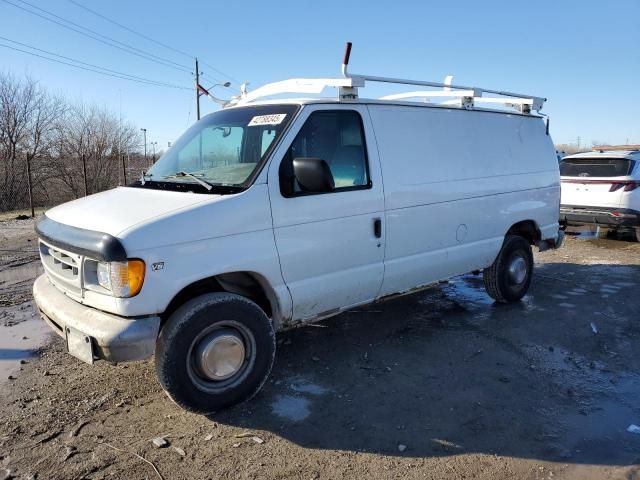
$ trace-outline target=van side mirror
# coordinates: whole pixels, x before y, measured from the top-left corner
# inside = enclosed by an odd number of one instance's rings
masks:
[[[298,157],[293,160],[293,174],[303,192],[324,193],[333,191],[335,187],[333,175],[326,161],[319,158]]]

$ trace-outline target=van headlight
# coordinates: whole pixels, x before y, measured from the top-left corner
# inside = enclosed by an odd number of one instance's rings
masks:
[[[145,262],[139,259],[131,259],[123,262],[99,262],[97,266],[97,280],[99,285],[108,290],[116,297],[133,297],[139,293],[143,285],[145,273]]]

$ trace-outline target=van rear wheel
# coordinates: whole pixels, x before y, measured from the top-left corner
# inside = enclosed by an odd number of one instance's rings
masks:
[[[506,303],[519,301],[527,292],[531,282],[533,270],[533,255],[529,242],[522,237],[515,235],[509,235],[505,239],[502,247],[494,263],[483,271],[483,277],[485,288],[488,294],[499,303]]]
[[[164,390],[175,403],[192,412],[208,414],[251,398],[259,391],[270,373],[275,356],[275,331],[270,320],[258,305],[242,296],[228,293],[213,293],[200,296],[185,303],[172,314],[163,327],[157,340],[155,360],[157,376]]]

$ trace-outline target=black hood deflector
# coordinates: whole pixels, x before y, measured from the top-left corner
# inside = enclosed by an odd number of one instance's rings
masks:
[[[67,251],[102,261],[123,261],[127,259],[126,252],[120,240],[109,234],[75,227],[60,223],[53,220],[44,215],[36,222],[35,229],[38,236],[46,242]]]

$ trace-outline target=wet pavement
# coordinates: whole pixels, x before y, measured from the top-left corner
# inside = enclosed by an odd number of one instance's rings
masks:
[[[51,331],[36,314],[31,297],[31,288],[34,281],[43,271],[38,261],[35,236],[32,232],[32,221],[1,222],[0,265],[0,383],[7,381],[9,377],[16,373],[25,361],[35,356],[39,348],[48,343]]]
[[[38,317],[33,315],[33,309],[30,305],[27,310],[24,311],[24,315],[19,315],[15,317],[10,326],[0,323],[0,384],[6,381],[19,370],[21,365],[26,361],[36,357],[38,349],[48,343],[52,333],[50,328]]]
[[[626,430],[631,424],[640,425],[640,243],[582,234],[569,237],[563,249],[535,254],[536,267],[531,290],[519,304],[496,305],[484,291],[482,277],[468,274],[419,293],[354,310],[315,325],[278,334],[278,353],[272,375],[262,392],[249,402],[205,418],[179,410],[158,387],[151,362],[114,366],[101,362],[89,367],[68,356],[59,338],[18,372],[16,380],[5,384],[4,407],[0,413],[0,467],[8,465],[21,475],[39,473],[39,478],[143,478],[153,474],[148,464],[101,446],[105,442],[139,454],[153,462],[166,478],[403,478],[640,479],[640,435]],[[185,458],[153,448],[148,439],[163,435],[186,452]],[[33,312],[30,303],[10,306],[11,311]],[[248,431],[266,441],[259,445],[243,436]],[[71,459],[61,460],[70,447],[78,450]],[[81,434],[69,434],[82,423]]]
[[[239,422],[253,428],[273,430],[296,443],[315,448],[362,449],[389,455],[397,454],[396,443],[408,445],[407,451],[416,456],[450,455],[458,450],[583,463],[634,462],[640,453],[640,439],[625,430],[629,424],[640,421],[640,378],[637,359],[630,364],[621,359],[635,356],[639,327],[628,324],[637,318],[638,302],[634,296],[640,287],[640,266],[612,266],[580,267],[566,273],[564,264],[539,264],[533,290],[517,305],[495,305],[483,290],[481,276],[468,275],[421,294],[372,306],[370,315],[346,314],[324,323],[327,329],[305,328],[284,335],[290,344],[281,343],[275,378],[263,396],[272,399],[253,403],[250,423],[231,413],[220,414],[231,424]],[[309,389],[298,389],[287,379],[303,371]],[[608,303],[610,294],[634,301]],[[567,273],[579,282],[574,283],[562,277]],[[317,428],[332,434],[320,437]],[[444,449],[442,441],[457,447]],[[633,329],[634,336],[624,334]]]

